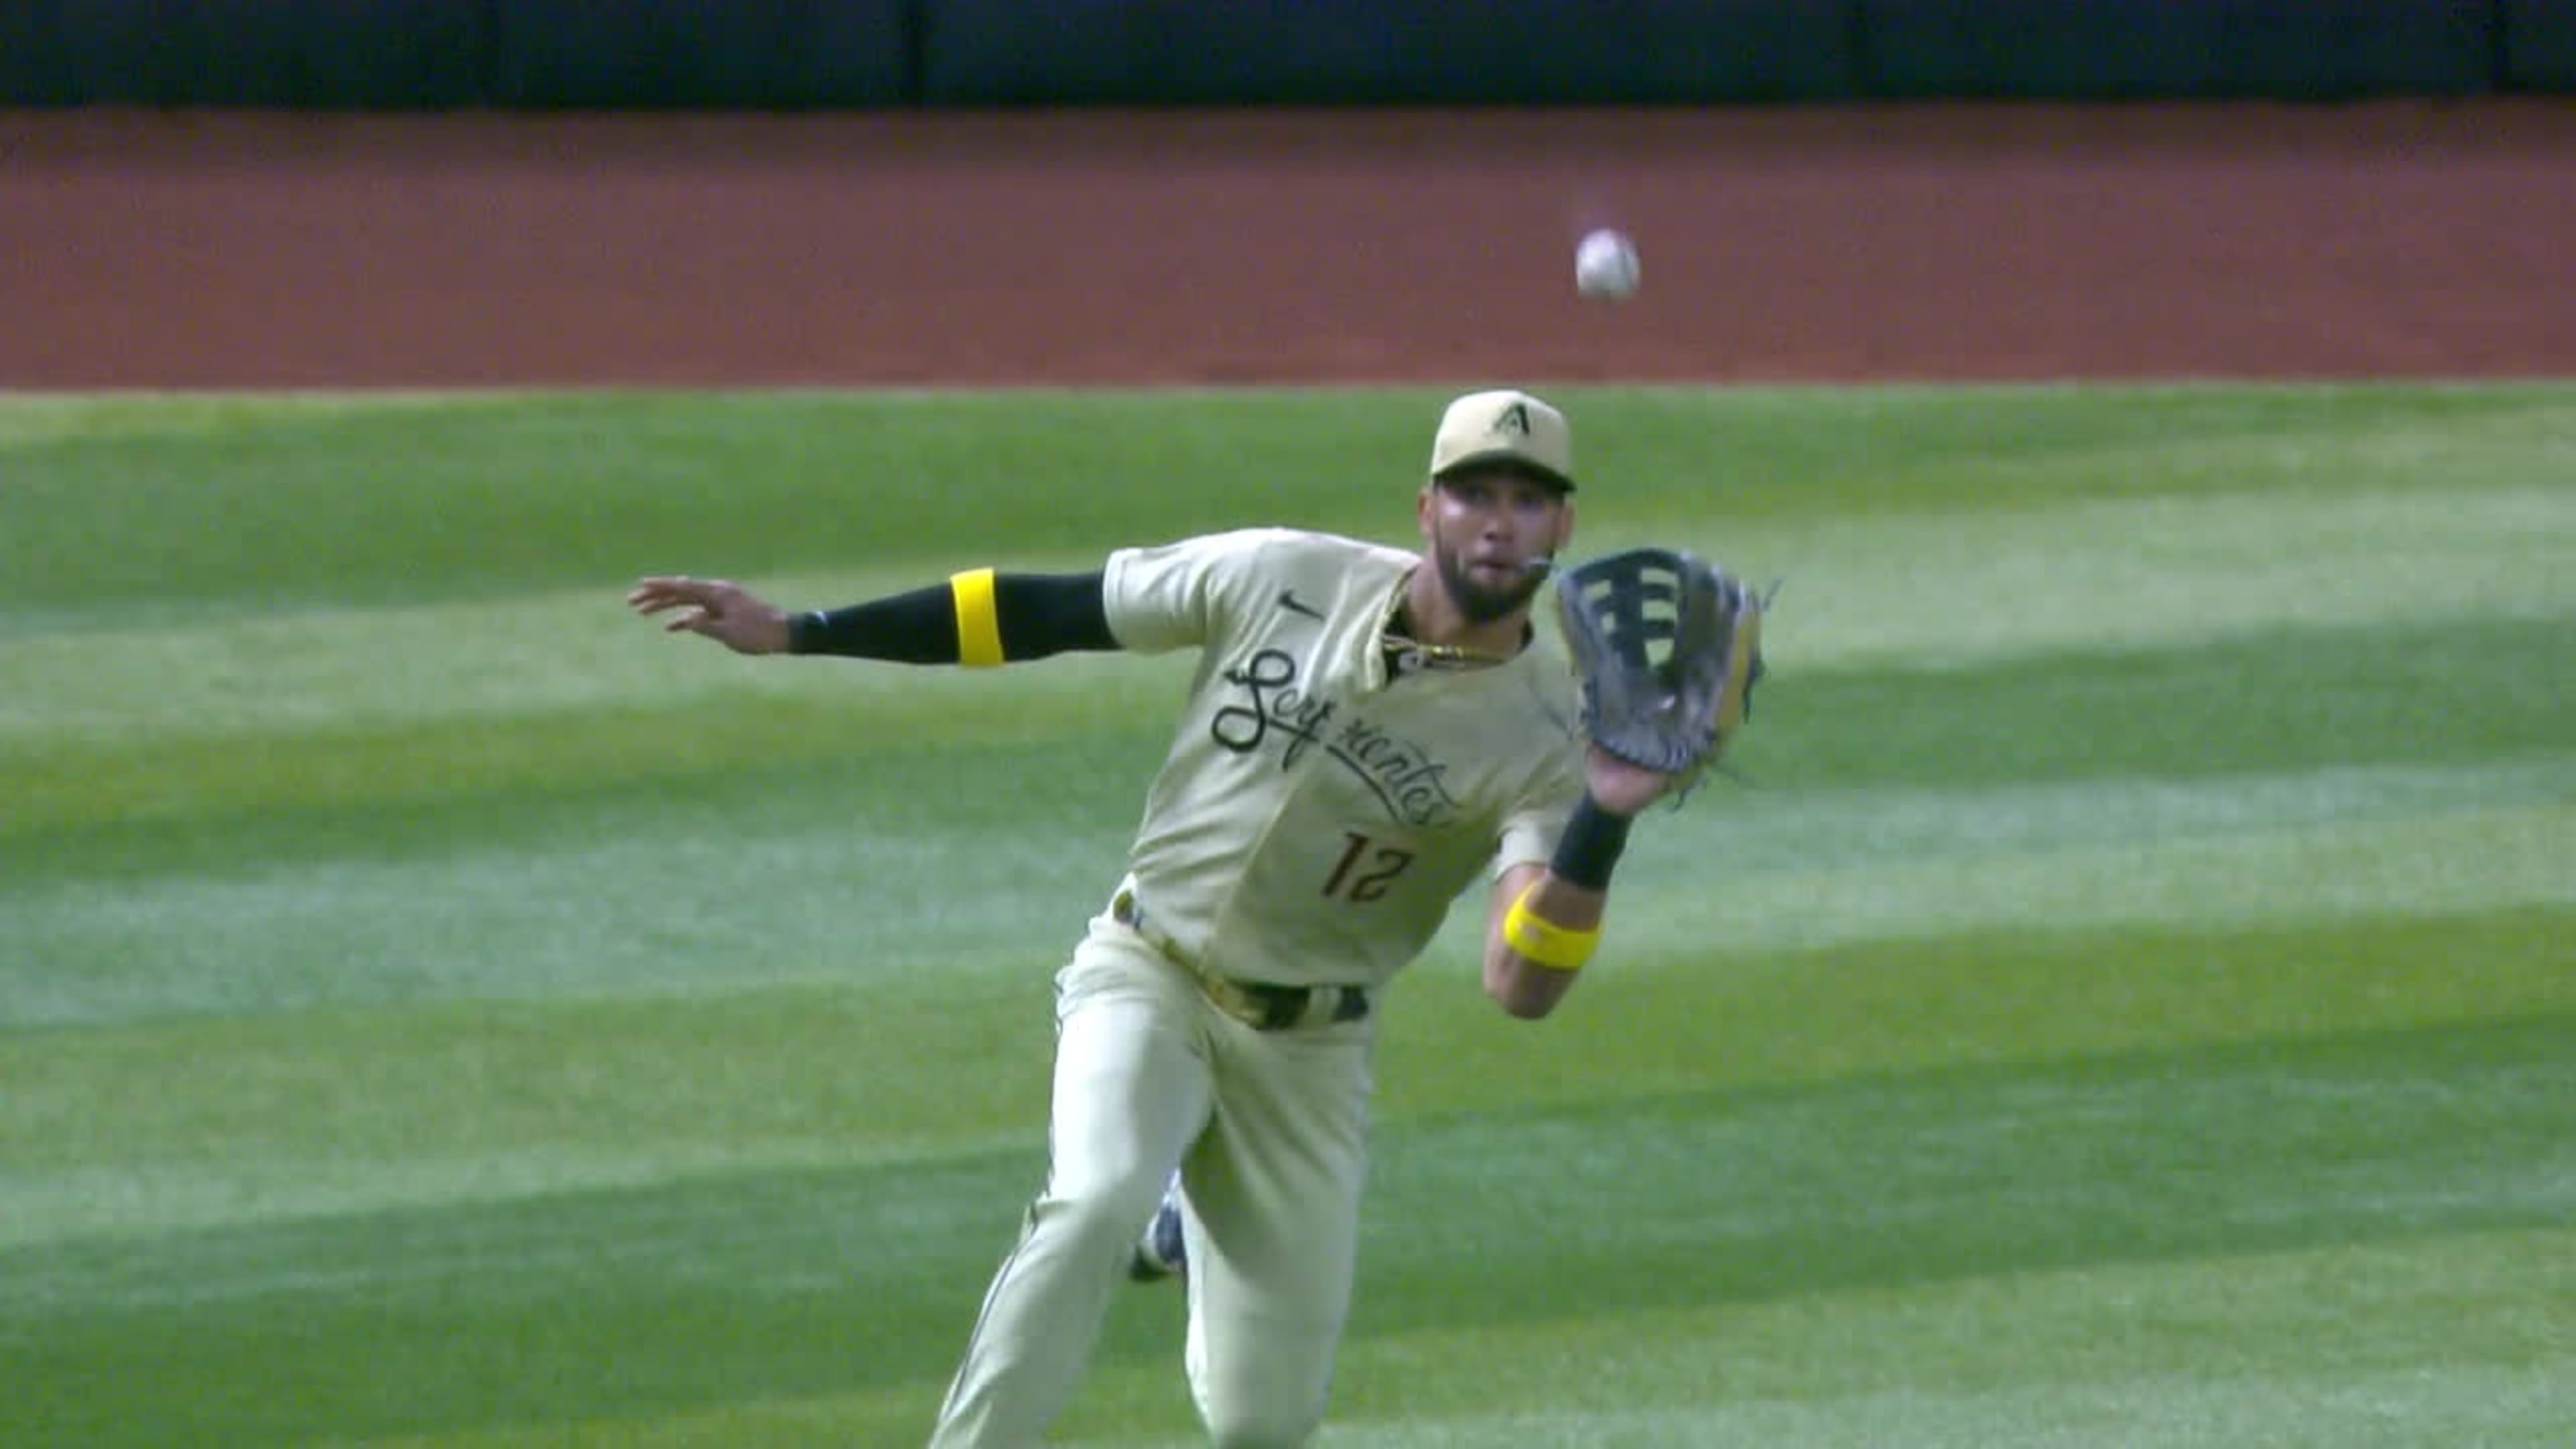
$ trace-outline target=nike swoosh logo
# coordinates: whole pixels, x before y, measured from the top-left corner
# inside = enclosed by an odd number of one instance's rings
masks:
[[[1293,590],[1283,589],[1278,596],[1277,603],[1283,609],[1320,621],[1325,617],[1323,613],[1297,598]]]

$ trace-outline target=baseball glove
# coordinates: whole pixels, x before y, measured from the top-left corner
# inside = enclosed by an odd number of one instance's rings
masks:
[[[1758,642],[1765,598],[1745,584],[1684,551],[1637,549],[1593,559],[1558,575],[1559,617],[1581,681],[1585,733],[1604,751],[1641,768],[1690,778],[1720,755],[1749,713],[1751,690],[1764,671]]]

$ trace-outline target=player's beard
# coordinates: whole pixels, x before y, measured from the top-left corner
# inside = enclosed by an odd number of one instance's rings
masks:
[[[1499,588],[1479,584],[1469,570],[1463,554],[1443,543],[1434,548],[1435,561],[1444,587],[1461,614],[1470,624],[1489,624],[1528,607],[1546,581],[1546,571],[1525,566],[1512,576],[1512,582]]]

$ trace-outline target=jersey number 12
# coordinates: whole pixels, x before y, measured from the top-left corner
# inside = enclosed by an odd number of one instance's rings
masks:
[[[1376,846],[1368,836],[1346,832],[1347,845],[1321,892],[1325,897],[1340,897],[1353,902],[1372,902],[1385,896],[1392,880],[1414,861],[1414,852],[1389,846]]]

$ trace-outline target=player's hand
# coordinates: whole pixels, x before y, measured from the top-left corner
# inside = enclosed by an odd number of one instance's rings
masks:
[[[789,626],[785,613],[729,581],[697,579],[685,576],[650,576],[640,579],[627,595],[627,604],[641,615],[650,616],[680,610],[664,624],[666,632],[691,632],[712,638],[738,653],[756,655],[785,653],[789,645]]]
[[[1657,772],[1627,762],[1594,745],[1589,749],[1586,770],[1588,792],[1602,809],[1617,815],[1635,816],[1680,784],[1678,776]]]

